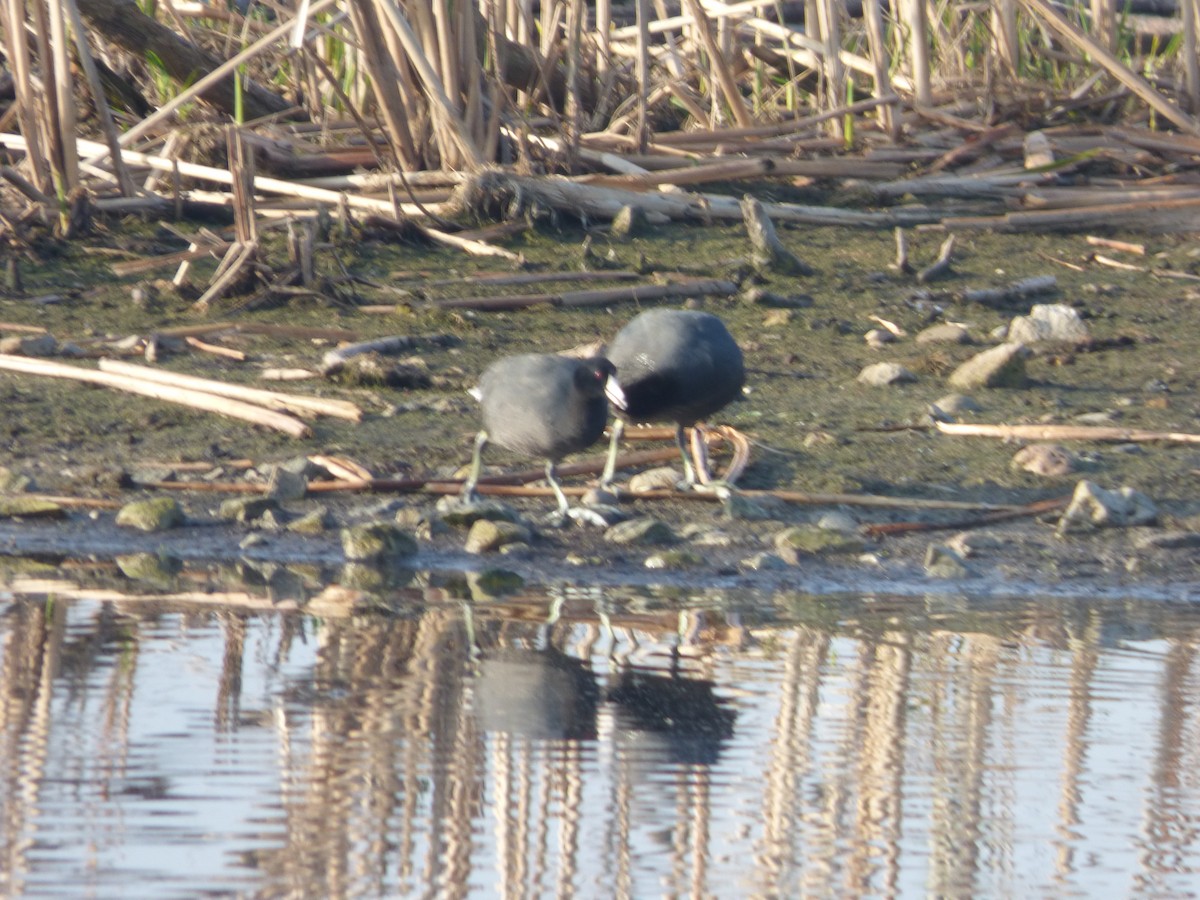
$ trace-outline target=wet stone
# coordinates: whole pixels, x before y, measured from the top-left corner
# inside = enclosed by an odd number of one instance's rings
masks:
[[[447,525],[458,528],[468,528],[480,520],[517,522],[520,517],[512,507],[494,500],[484,500],[464,503],[459,496],[446,496],[438,501],[437,510],[443,522]]]
[[[321,535],[332,525],[328,509],[324,507],[318,507],[294,520],[287,525],[287,530],[295,533],[309,535]]]
[[[863,367],[856,379],[860,383],[875,386],[884,386],[917,381],[917,376],[899,363],[881,362]]]
[[[344,528],[341,532],[341,541],[344,554],[348,560],[364,562],[375,562],[386,561],[409,557],[417,553],[419,547],[414,537],[396,526],[386,523],[371,523]]]
[[[676,539],[674,532],[666,523],[651,517],[643,517],[626,521],[613,526],[605,532],[605,540],[611,543],[621,545],[641,545],[671,543]]]
[[[1023,387],[1027,384],[1026,365],[1025,361],[1028,351],[1022,343],[1005,343],[975,355],[959,366],[949,377],[948,382],[951,386],[962,389],[972,389],[982,387]]]
[[[528,544],[531,538],[530,530],[521,524],[511,522],[480,519],[472,525],[466,538],[464,549],[469,553],[479,554],[495,552],[507,545],[517,543]]]
[[[776,550],[784,560],[795,563],[801,556],[848,554],[862,553],[866,548],[866,544],[860,536],[827,529],[815,525],[808,524],[788,527],[774,535],[773,542]]]
[[[788,568],[789,564],[777,554],[763,551],[742,560],[738,563],[738,569],[747,572],[756,572],[778,570]]]
[[[136,528],[143,531],[152,532],[167,530],[183,523],[184,513],[177,501],[171,497],[158,497],[147,500],[135,501],[125,505],[117,514],[115,522],[119,526]]]
[[[258,521],[269,511],[278,511],[278,504],[272,499],[264,497],[235,497],[223,501],[218,510],[218,517],[224,520],[242,523],[248,523]]]
[[[931,578],[946,579],[954,579],[970,577],[974,575],[973,571],[955,550],[943,544],[930,544],[927,548],[924,560],[924,567],[926,575]]]
[[[723,514],[726,519],[736,521],[758,521],[783,519],[786,513],[786,503],[774,497],[752,497],[736,491],[730,491],[722,499]]]
[[[307,494],[308,480],[305,475],[291,471],[281,466],[274,466],[270,474],[266,493],[267,497],[281,502],[296,501],[304,498]]]
[[[703,558],[699,553],[685,548],[674,548],[654,553],[647,557],[644,562],[645,568],[657,570],[675,570],[695,567],[703,563]]]
[[[40,498],[18,495],[0,495],[0,518],[65,518],[67,513],[58,503]]]

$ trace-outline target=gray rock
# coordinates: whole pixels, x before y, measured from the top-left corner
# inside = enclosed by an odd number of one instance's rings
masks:
[[[453,527],[468,528],[480,519],[515,522],[519,518],[517,512],[511,507],[498,501],[486,500],[470,503],[463,503],[459,497],[455,495],[441,498],[437,504],[437,510],[445,524]]]
[[[825,530],[838,532],[846,534],[857,534],[859,529],[859,522],[850,514],[842,510],[832,510],[821,515],[816,522],[817,527]]]
[[[1061,477],[1075,472],[1078,467],[1078,460],[1074,453],[1059,445],[1050,443],[1030,444],[1020,449],[1014,456],[1010,467],[1046,477]]]
[[[341,532],[341,541],[344,554],[347,560],[362,562],[384,562],[409,557],[417,553],[418,547],[416,539],[410,534],[390,523],[369,523],[344,528]]]
[[[218,510],[218,517],[224,520],[245,523],[253,522],[260,519],[269,511],[278,511],[278,505],[275,500],[259,496],[252,497],[236,497],[224,500]]]
[[[148,532],[154,532],[171,529],[184,521],[184,511],[173,497],[156,497],[148,500],[136,501],[125,505],[116,515],[116,525],[136,528]]]
[[[641,517],[614,525],[605,532],[605,540],[611,543],[622,545],[638,545],[670,543],[676,540],[675,534],[668,525],[652,517]]]
[[[1102,527],[1124,527],[1153,524],[1158,518],[1158,509],[1150,497],[1127,486],[1122,487],[1116,491],[1107,490],[1086,479],[1077,484],[1071,501],[1060,519],[1057,530],[1060,536],[1070,532],[1084,531]]]
[[[67,514],[64,508],[51,500],[36,497],[21,495],[0,495],[0,518],[65,518]]]
[[[916,343],[921,344],[939,343],[963,345],[972,343],[972,339],[967,328],[961,325],[952,323],[941,323],[930,326],[918,333],[915,338]]]
[[[268,480],[266,497],[282,502],[296,501],[304,498],[307,493],[308,478],[303,474],[292,471],[282,466],[274,466]]]
[[[783,501],[767,495],[752,497],[735,490],[730,490],[722,498],[723,515],[727,519],[737,521],[777,520],[785,517],[787,504]]]
[[[1015,317],[1009,325],[1007,336],[1008,342],[1035,343],[1041,341],[1051,341],[1074,342],[1085,340],[1089,337],[1089,330],[1075,309],[1064,304],[1040,304],[1033,306],[1028,315]]]
[[[942,544],[930,544],[927,549],[924,561],[924,567],[926,575],[931,578],[952,579],[971,577],[975,574],[956,551],[949,547]]]
[[[509,544],[520,543],[528,544],[531,538],[530,530],[524,526],[514,522],[479,519],[472,525],[465,541],[464,549],[468,552],[476,554],[495,552]]]
[[[18,493],[38,490],[33,480],[28,476],[5,467],[0,467],[0,493]]]
[[[953,387],[967,390],[982,387],[1024,387],[1027,382],[1025,359],[1029,351],[1023,344],[1010,342],[994,347],[975,355],[962,364],[949,376],[948,383]]]
[[[637,492],[655,490],[674,490],[684,479],[683,475],[677,470],[668,466],[649,469],[635,474],[628,480],[628,487],[631,492]]]
[[[703,562],[703,557],[694,551],[684,548],[673,548],[654,553],[645,559],[644,567],[649,569],[664,570],[673,570],[696,567]]]
[[[740,561],[737,565],[739,569],[746,572],[756,572],[782,569],[788,567],[788,563],[777,554],[763,551]]]
[[[866,549],[866,544],[862,538],[856,535],[825,529],[815,525],[807,524],[789,527],[777,533],[773,539],[775,549],[783,559],[794,564],[803,556],[847,554],[860,553]]]
[[[899,363],[881,362],[866,366],[860,372],[856,379],[860,383],[875,386],[883,386],[916,381],[918,377]]]
[[[641,207],[627,204],[621,207],[613,219],[610,226],[610,234],[615,238],[622,239],[643,233],[647,228],[649,223],[646,213]]]
[[[957,416],[967,413],[975,413],[980,412],[982,408],[979,403],[969,396],[958,393],[952,393],[939,398],[932,406],[937,410],[949,416]]]
[[[309,535],[316,535],[323,534],[332,524],[328,510],[323,506],[312,510],[288,524],[287,529],[295,533]]]
[[[878,328],[869,330],[864,336],[864,341],[873,349],[880,349],[889,344],[894,343],[897,339],[896,335],[887,329]]]
[[[56,340],[51,334],[41,334],[28,336],[11,336],[0,339],[0,353],[12,354],[33,357],[48,357],[56,354],[58,345]]]

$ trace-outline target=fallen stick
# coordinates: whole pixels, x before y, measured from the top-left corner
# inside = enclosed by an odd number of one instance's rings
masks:
[[[144,379],[76,367],[50,361],[4,354],[0,354],[0,369],[23,373],[68,379],[101,385],[240,419],[281,431],[293,437],[301,438],[311,436],[311,430],[305,423],[288,415],[248,403],[203,392],[153,383]]]
[[[1056,441],[1077,440],[1111,442],[1160,442],[1200,444],[1200,434],[1173,432],[1165,432],[1104,426],[1049,425],[999,425],[939,422],[935,423],[939,431],[950,435],[990,437],[1005,440]]]
[[[642,302],[675,298],[718,295],[729,296],[737,293],[737,286],[732,282],[720,279],[706,279],[675,282],[659,285],[651,284],[540,294],[521,294],[487,297],[462,297],[434,301],[433,306],[443,309],[469,309],[477,311],[509,311],[544,304],[566,307],[603,306],[621,302]]]
[[[1038,515],[1065,507],[1069,504],[1071,496],[1038,501],[1014,509],[989,512],[979,516],[947,522],[907,522],[881,523],[865,526],[863,530],[868,537],[880,537],[940,530],[963,530],[1009,520]]]
[[[383,355],[392,355],[412,350],[422,344],[434,346],[447,346],[454,340],[445,334],[432,334],[428,335],[394,335],[341,346],[327,352],[322,359],[320,370],[325,376],[340,371],[351,357],[370,353],[377,353]]]
[[[99,365],[100,370],[165,385],[174,386],[222,397],[233,398],[280,411],[315,413],[361,422],[363,413],[358,406],[348,401],[304,395],[289,394],[218,381],[110,359],[100,359]]]
[[[1100,246],[1105,248],[1127,252],[1142,256],[1146,253],[1145,244],[1134,243],[1102,237],[1092,235],[1088,235],[1085,239],[1088,244],[1092,246]]]
[[[951,233],[941,245],[938,256],[934,262],[919,272],[916,277],[918,283],[925,284],[948,273],[951,268],[951,257],[956,239]]]
[[[248,357],[246,353],[242,351],[206,342],[192,336],[188,336],[184,338],[186,344],[200,351],[225,358],[244,363]]]

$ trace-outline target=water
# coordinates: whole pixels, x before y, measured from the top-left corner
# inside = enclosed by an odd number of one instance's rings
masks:
[[[226,583],[193,572],[186,604],[81,581],[17,582],[0,595],[0,853],[0,894],[37,897],[356,896],[458,897],[1095,896],[1179,897],[1200,894],[1200,676],[1196,662],[1200,609],[1164,603],[1055,599],[832,597],[608,589],[534,592],[487,604],[464,603],[454,580],[389,594],[391,613],[328,609],[324,619],[272,607],[281,594],[238,586],[237,605],[221,604]]]

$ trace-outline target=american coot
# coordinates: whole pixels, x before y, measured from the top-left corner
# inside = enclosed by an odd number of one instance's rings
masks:
[[[684,440],[684,428],[717,412],[741,394],[745,378],[742,352],[722,321],[712,314],[690,310],[652,309],[637,316],[621,329],[608,347],[607,356],[617,368],[617,377],[609,383],[623,389],[624,400],[610,395],[617,415],[601,485],[608,486],[613,479],[618,447],[626,422],[674,422],[688,487],[696,485],[696,476]]]
[[[491,364],[483,373],[477,387],[470,392],[481,403],[483,428],[477,435],[470,472],[462,492],[463,499],[473,500],[482,465],[482,451],[492,441],[517,453],[546,459],[546,477],[558,500],[557,515],[561,518],[568,514],[569,504],[556,478],[555,466],[565,455],[585,449],[600,438],[606,425],[608,410],[606,387],[615,373],[614,365],[605,358],[580,359],[548,354],[529,354],[503,358]],[[623,400],[620,386],[607,388],[610,395]]]

